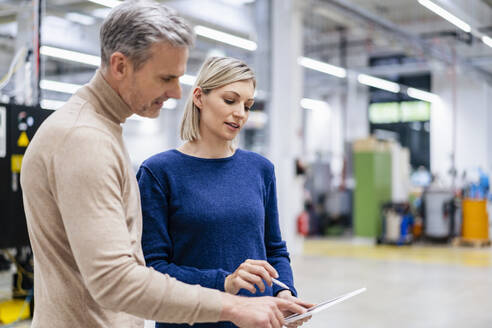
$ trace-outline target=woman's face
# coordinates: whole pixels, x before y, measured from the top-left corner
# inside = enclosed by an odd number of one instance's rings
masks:
[[[213,137],[229,141],[233,140],[245,124],[248,118],[250,110],[254,102],[254,88],[252,80],[245,80],[232,83],[213,90],[205,95],[200,88],[195,89],[194,96],[195,105],[200,109],[200,133],[202,138]]]

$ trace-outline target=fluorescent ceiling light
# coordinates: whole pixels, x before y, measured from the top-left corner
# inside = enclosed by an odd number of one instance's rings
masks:
[[[100,66],[100,61],[101,63],[100,57],[96,56],[68,50],[47,46],[42,46],[40,49],[40,53],[43,55],[52,57],[66,60],[85,64],[93,66]]]
[[[91,11],[91,15],[92,15],[99,18],[104,19],[105,19],[111,10],[111,8],[98,8]]]
[[[74,84],[68,83],[49,80],[41,80],[40,83],[40,88],[46,90],[64,93],[73,94],[80,88],[83,86],[81,85]]]
[[[88,26],[92,25],[97,21],[93,17],[74,12],[70,12],[65,15],[65,16],[67,19],[73,22]]]
[[[243,38],[230,34],[224,32],[209,28],[200,25],[196,25],[194,29],[195,33],[200,36],[215,40],[216,41],[224,43],[251,51],[257,50],[257,44],[253,41]]]
[[[335,76],[340,78],[344,78],[347,76],[347,72],[344,68],[332,65],[306,57],[301,57],[298,59],[298,63],[303,66],[314,70]]]
[[[471,32],[471,28],[469,24],[466,23],[449,12],[436,4],[429,0],[418,0],[419,3],[425,7],[448,21],[464,31],[468,33]]]
[[[408,96],[421,100],[433,103],[434,102],[440,101],[440,97],[438,95],[428,92],[414,88],[410,87],[407,90],[407,92]]]
[[[329,109],[329,105],[325,102],[324,101],[316,100],[308,98],[302,98],[300,102],[301,107],[306,108],[304,109],[319,110],[325,110]]]
[[[400,91],[400,87],[397,83],[378,78],[369,75],[363,74],[359,74],[358,77],[358,81],[362,84],[381,89],[395,93],[397,93]]]
[[[492,47],[492,38],[488,36],[484,35],[481,39],[483,43],[490,47]]]
[[[181,83],[186,85],[193,86],[196,80],[196,77],[191,75],[185,74],[179,78],[180,82]]]
[[[41,107],[44,109],[52,110],[56,110],[66,103],[65,101],[54,100],[48,99],[45,99],[41,100]]]
[[[111,8],[116,6],[122,3],[122,1],[114,0],[88,0],[91,2],[105,6],[109,7]]]

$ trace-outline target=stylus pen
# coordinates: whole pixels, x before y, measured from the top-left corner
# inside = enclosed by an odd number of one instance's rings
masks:
[[[288,290],[290,290],[290,289],[287,285],[276,279],[272,278],[272,282],[279,286],[284,288]]]

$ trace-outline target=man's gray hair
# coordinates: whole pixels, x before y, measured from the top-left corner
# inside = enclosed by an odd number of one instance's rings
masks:
[[[151,57],[150,48],[155,42],[169,42],[172,46],[181,47],[191,47],[194,42],[194,34],[190,26],[173,10],[163,5],[153,1],[143,0],[138,1],[137,0],[126,1],[111,10],[111,11],[104,21],[100,31],[101,53],[101,63],[102,67],[108,67],[111,55],[115,52],[120,52],[129,58],[136,71]]]

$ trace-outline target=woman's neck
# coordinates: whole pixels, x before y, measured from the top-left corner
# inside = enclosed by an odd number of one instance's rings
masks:
[[[187,142],[178,148],[179,151],[185,154],[201,158],[224,158],[232,156],[235,152],[230,141],[217,142],[213,142],[202,139],[190,142]]]

